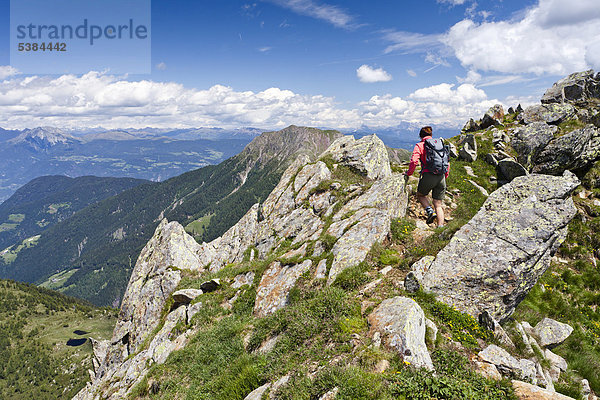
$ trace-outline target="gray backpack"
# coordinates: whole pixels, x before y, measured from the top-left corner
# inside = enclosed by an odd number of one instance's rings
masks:
[[[426,159],[426,168],[432,173],[436,175],[446,174],[449,166],[449,150],[448,146],[444,144],[443,139],[436,139],[430,138],[425,140],[424,144]]]

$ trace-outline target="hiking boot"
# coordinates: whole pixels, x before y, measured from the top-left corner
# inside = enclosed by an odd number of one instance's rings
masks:
[[[427,218],[426,223],[429,224],[433,223],[437,216],[435,212],[431,211],[432,212],[428,212],[428,214]]]

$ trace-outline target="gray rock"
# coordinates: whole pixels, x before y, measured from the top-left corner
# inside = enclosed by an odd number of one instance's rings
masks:
[[[323,181],[331,178],[331,171],[327,168],[326,164],[321,161],[316,162],[318,163],[306,165],[304,168],[303,167],[297,175],[294,182],[294,191],[297,193],[296,198],[296,204],[300,204],[306,199],[307,199],[312,190],[316,188]]]
[[[273,384],[269,393],[269,399],[276,399],[275,393],[282,387],[286,385],[292,377],[288,374],[280,378],[275,382]]]
[[[188,325],[190,324],[193,317],[200,311],[202,307],[202,302],[198,302],[189,306],[188,305],[187,314],[187,321]]]
[[[418,291],[421,287],[419,282],[415,276],[414,272],[410,271],[405,278],[404,282],[404,286],[405,290],[409,293],[414,293]]]
[[[498,165],[498,158],[496,154],[492,153],[487,153],[485,157],[485,162],[495,167]]]
[[[458,158],[459,155],[457,147],[452,143],[451,142],[447,142],[447,143],[449,150],[449,156],[453,158]]]
[[[546,104],[542,105],[537,105],[528,107],[519,115],[519,119],[522,123],[527,125],[532,123],[541,122],[552,125],[557,125],[564,121],[574,118],[576,114],[576,108],[569,104]]]
[[[487,111],[483,117],[480,125],[480,129],[486,129],[491,126],[500,125],[504,117],[504,111],[502,105],[496,104]]]
[[[384,300],[368,317],[371,333],[379,332],[386,347],[399,353],[403,360],[408,362],[413,366],[417,368],[422,367],[433,371],[433,365],[428,351],[425,342],[426,325],[424,313],[417,303],[413,300],[408,298],[398,296],[390,299]]]
[[[195,298],[203,294],[203,291],[198,289],[182,289],[173,293],[173,299],[176,304],[188,304],[192,302]]]
[[[518,372],[519,376],[526,381],[533,382],[531,383],[538,384],[537,378],[537,374],[536,363],[530,360],[526,359],[519,360],[520,368],[517,372]]]
[[[429,341],[431,344],[435,344],[437,339],[438,329],[435,323],[431,320],[427,318],[425,318],[426,328],[426,336]]]
[[[326,393],[319,397],[319,400],[334,400],[337,396],[338,391],[339,393],[339,389],[337,386]]]
[[[533,172],[556,175],[560,174],[567,169],[573,171],[581,170],[592,165],[595,161],[600,160],[600,130],[592,125],[589,125],[584,128],[575,130],[571,132],[552,140],[534,159],[534,163]]]
[[[569,102],[576,103],[584,101],[594,97],[600,97],[600,84],[594,76],[594,70],[590,70],[582,72],[574,73],[556,82],[551,88],[546,91],[541,100],[541,102],[545,104]]]
[[[489,192],[484,188],[478,184],[474,181],[472,180],[468,180],[469,184],[470,183],[485,196],[487,197],[489,196]]]
[[[518,154],[517,158],[520,163],[527,166],[530,166],[540,150],[544,148],[554,137],[558,131],[558,127],[549,125],[544,122],[535,122],[516,130],[511,141],[512,146]]]
[[[478,123],[476,122],[471,118],[465,125],[462,129],[462,131],[467,133],[476,131],[481,129]]]
[[[200,285],[201,290],[206,293],[214,291],[221,285],[219,279],[211,279],[211,280],[204,282]]]
[[[232,288],[239,288],[245,285],[247,285],[251,286],[253,283],[255,274],[253,274],[255,273],[251,271],[244,274],[237,275],[234,279],[233,283],[231,284]]]
[[[486,378],[496,380],[501,380],[502,376],[495,365],[490,363],[484,362],[475,361],[475,368],[476,372]]]
[[[506,320],[548,267],[552,256],[566,236],[568,224],[577,212],[570,195],[579,184],[579,180],[571,173],[565,172],[564,176],[558,177],[534,174],[517,178],[510,183],[501,187],[490,195],[478,213],[456,233],[447,246],[440,251],[421,282],[423,289],[437,294],[438,299],[476,317],[485,310],[496,320],[502,322]]]
[[[477,354],[484,361],[495,365],[502,374],[509,375],[513,375],[518,374],[522,367],[521,362],[512,356],[505,350],[498,346],[491,344]]]
[[[532,384],[520,381],[514,380],[513,379],[512,384],[516,395],[518,399],[523,400],[574,400],[573,398],[563,395],[559,393],[548,390]]]
[[[375,135],[370,135],[357,140],[352,136],[345,136],[334,141],[324,154],[332,156],[336,161],[348,166],[362,173],[371,179],[380,179],[391,175],[391,171],[388,154],[385,146],[381,140]]]
[[[267,383],[254,390],[243,399],[246,400],[261,400],[263,396],[271,386],[271,383]]]
[[[320,261],[319,260],[315,274],[315,279],[326,279],[327,277],[326,273],[327,271],[327,261],[328,260],[324,259]]]
[[[534,328],[534,333],[539,337],[541,346],[546,347],[553,347],[565,341],[569,337],[573,330],[571,326],[567,324],[559,322],[549,318],[543,318]]]
[[[524,176],[528,174],[527,170],[520,164],[515,160],[511,158],[506,158],[498,162],[497,168],[498,179],[499,181],[510,182],[517,177]]]
[[[466,135],[461,135],[461,138],[458,143],[459,153],[459,158],[464,160],[468,162],[474,162],[477,158],[477,143],[475,138],[473,134],[468,134]]]
[[[548,349],[547,348],[544,352],[545,359],[546,358],[550,363],[550,364],[558,368],[563,371],[566,371],[568,367],[566,360],[560,356]]]
[[[582,379],[581,382],[582,390],[582,394],[584,398],[585,398],[591,394],[591,388],[588,380],[586,379]]]
[[[295,284],[298,278],[305,272],[309,270],[312,263],[312,260],[305,260],[302,264],[286,266],[282,266],[280,262],[274,262],[264,273],[258,286],[254,310],[254,314],[258,317],[263,317],[273,313],[287,304],[289,292]]]

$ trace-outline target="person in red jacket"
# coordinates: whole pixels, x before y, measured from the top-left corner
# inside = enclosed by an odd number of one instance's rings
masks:
[[[443,201],[446,189],[446,178],[448,177],[449,167],[445,174],[435,175],[428,170],[426,164],[426,157],[424,145],[424,141],[432,137],[432,129],[429,125],[421,128],[419,135],[422,140],[415,145],[408,170],[405,174],[407,178],[412,175],[419,164],[421,165],[421,174],[417,190],[417,197],[421,205],[424,207],[427,214],[427,223],[430,224],[437,218],[437,223],[438,227],[444,226],[444,216]],[[430,203],[428,197],[429,192],[432,192],[433,204],[433,209]]]

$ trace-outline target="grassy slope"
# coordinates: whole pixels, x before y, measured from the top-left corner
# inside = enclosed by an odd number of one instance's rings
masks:
[[[312,280],[318,260],[332,258],[331,252],[313,258],[313,267],[298,282],[290,294],[290,305],[270,316],[260,319],[252,317],[256,289],[262,274],[271,262],[290,249],[291,244],[287,241],[265,259],[229,266],[215,274],[202,276],[186,275],[179,287],[197,287],[206,279],[219,276],[225,284],[217,291],[203,295],[195,301],[203,302],[203,308],[191,323],[200,331],[184,349],[171,355],[164,365],[153,366],[149,377],[135,389],[133,397],[160,399],[182,398],[199,399],[242,399],[253,389],[266,382],[272,382],[290,372],[292,377],[289,384],[279,390],[281,399],[315,399],[334,387],[339,387],[338,399],[468,398],[473,399],[511,399],[512,392],[507,381],[495,382],[484,379],[471,371],[466,355],[481,348],[492,339],[488,333],[482,330],[474,319],[436,301],[430,296],[420,293],[414,296],[441,330],[436,343],[429,343],[438,375],[414,370],[402,362],[398,355],[374,348],[368,335],[367,316],[380,301],[396,295],[407,295],[402,289],[402,281],[411,261],[429,253],[435,254],[449,240],[450,236],[476,212],[485,199],[469,182],[461,162],[454,162],[449,185],[462,191],[454,198],[458,205],[455,219],[445,228],[437,229],[426,245],[413,239],[414,221],[408,218],[393,223],[393,240],[389,243],[374,246],[367,261],[340,274],[333,287],[326,287],[324,280]],[[227,284],[236,274],[254,270],[256,274],[252,286],[242,288],[231,309],[221,306],[238,292]],[[491,167],[478,161],[474,164],[480,176],[476,180],[483,186],[494,189],[488,178],[493,172]],[[267,339],[278,337],[274,350],[264,354],[256,351]],[[333,180],[352,181],[352,176],[339,167]],[[373,291],[363,292],[365,284],[379,278],[383,280]],[[384,360],[391,364],[385,373],[376,373],[376,365]],[[382,276],[379,272],[386,264],[395,267],[388,275]],[[149,386],[160,388],[157,393],[149,393]]]
[[[65,346],[68,339],[91,337],[98,339],[110,339],[116,318],[116,310],[97,309],[82,301],[66,297],[55,292],[16,282],[0,280],[0,399],[48,399],[71,398],[85,383],[89,378],[87,371],[91,366],[91,345],[88,340],[84,345],[76,347]],[[74,330],[89,332],[84,335],[75,335]]]

